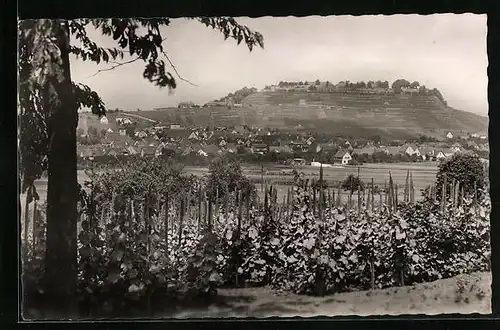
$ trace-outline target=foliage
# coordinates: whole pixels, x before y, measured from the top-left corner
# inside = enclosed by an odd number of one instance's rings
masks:
[[[254,184],[244,175],[239,161],[233,157],[223,156],[215,159],[209,164],[209,174],[207,184],[207,192],[211,200],[214,201],[216,197],[223,198],[226,191],[232,192],[235,191],[242,191],[243,197],[245,200],[249,195],[254,200],[256,196],[256,192]]]
[[[364,184],[359,177],[356,176],[352,174],[351,174],[341,183],[341,188],[346,191],[351,191],[349,192],[353,193],[359,189],[359,190],[363,191],[364,189]]]
[[[252,94],[257,92],[257,88],[249,88],[245,86],[245,87],[234,92],[235,93],[230,93],[226,96],[218,100],[220,102],[232,99],[233,102],[237,104],[242,102],[246,97]]]
[[[267,195],[262,205],[251,205],[248,214],[240,218],[236,208],[213,210],[216,215],[212,232],[200,225],[197,218],[187,213],[180,222],[180,201],[197,196],[200,181],[182,174],[182,167],[157,161],[138,161],[119,170],[93,176],[81,195],[80,210],[83,217],[79,227],[78,279],[81,308],[91,315],[124,315],[134,306],[153,309],[168,300],[209,298],[219,285],[270,285],[276,289],[305,294],[324,294],[375,287],[380,288],[431,281],[473,271],[484,271],[490,269],[489,224],[490,201],[485,194],[480,198],[476,207],[472,198],[465,197],[458,208],[448,202],[443,213],[438,202],[428,199],[414,203],[402,203],[391,213],[384,204],[373,210],[363,206],[359,214],[340,207],[325,206],[321,222],[312,207],[312,190],[303,175],[295,173],[296,186],[293,192],[290,212],[276,213],[276,201]],[[29,260],[32,287],[36,287],[41,263]],[[166,197],[169,196],[169,207],[165,210]]]
[[[396,80],[395,80],[391,86],[391,87],[396,94],[402,93],[401,92],[402,87],[408,87],[410,86],[410,82],[405,79],[398,79]]]
[[[476,184],[479,194],[480,194],[484,187],[485,179],[484,167],[479,158],[479,157],[471,153],[456,153],[451,158],[443,160],[438,166],[438,172],[436,176],[436,187],[438,192],[441,191],[444,182],[444,178],[446,174],[447,185],[446,192],[448,196],[451,193],[449,185],[454,180],[459,183],[461,190],[463,188],[466,194],[474,194],[474,184]],[[441,195],[438,193],[437,196],[440,201]]]

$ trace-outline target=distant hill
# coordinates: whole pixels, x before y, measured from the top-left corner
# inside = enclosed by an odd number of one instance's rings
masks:
[[[232,109],[225,106],[217,106],[202,108],[168,108],[152,111],[141,111],[140,115],[165,124],[176,123],[186,126],[218,126],[255,125],[261,127],[292,129],[300,124],[304,129],[321,132],[328,132],[346,135],[369,136],[376,134],[398,138],[404,138],[423,134],[442,137],[445,132],[450,131],[454,133],[474,132],[487,133],[488,118],[486,117],[449,107],[436,95],[379,94],[299,92],[295,91],[261,91],[249,95],[242,100],[242,107]]]
[[[113,131],[117,131],[120,129],[120,125],[116,122],[116,118],[128,118],[135,123],[137,128],[142,128],[149,127],[155,124],[154,120],[150,120],[148,116],[143,116],[143,112],[133,112],[129,113],[123,112],[108,112],[106,116],[107,122],[102,122],[97,116],[90,113],[80,113],[79,115],[78,128],[82,128],[86,134],[88,128],[93,127],[99,131],[106,130],[110,127]]]

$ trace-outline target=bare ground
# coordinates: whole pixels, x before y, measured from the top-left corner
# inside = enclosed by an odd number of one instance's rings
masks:
[[[217,301],[209,306],[202,309],[184,309],[162,316],[170,318],[187,318],[254,317],[258,318],[275,317],[286,317],[345,316],[352,316],[418,314],[432,315],[457,313],[462,314],[491,314],[491,273],[475,273],[468,275],[462,275],[449,279],[409,286],[367,291],[342,293],[331,296],[319,297],[304,296],[286,293],[278,293],[268,288],[220,289]]]

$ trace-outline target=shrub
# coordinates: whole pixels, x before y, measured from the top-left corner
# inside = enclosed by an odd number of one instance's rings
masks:
[[[364,189],[364,183],[361,181],[359,177],[355,176],[351,174],[341,183],[341,188],[346,191],[351,191],[349,192],[353,193],[359,189],[359,190],[363,191]]]
[[[438,172],[436,176],[436,187],[438,192],[441,192],[442,187],[444,180],[444,176],[446,175],[448,185],[453,180],[459,183],[460,187],[464,189],[465,193],[472,195],[475,193],[474,188],[475,183],[480,196],[484,187],[485,179],[484,167],[478,156],[470,153],[455,153],[452,157],[441,162],[438,167]],[[448,196],[450,193],[450,187],[448,186],[446,191]],[[437,195],[438,200],[442,199],[439,193]]]

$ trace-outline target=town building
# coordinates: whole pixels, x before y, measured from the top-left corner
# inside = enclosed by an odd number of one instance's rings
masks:
[[[335,163],[338,163],[343,165],[347,165],[352,159],[352,157],[348,151],[344,150],[340,150],[335,154],[334,159]]]

